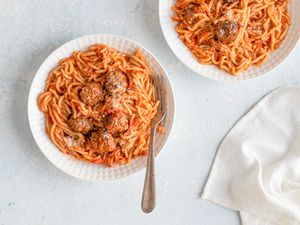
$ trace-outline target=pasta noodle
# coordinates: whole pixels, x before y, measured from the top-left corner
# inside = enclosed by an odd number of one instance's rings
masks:
[[[125,55],[104,44],[97,44],[92,46],[86,51],[74,51],[70,57],[60,60],[59,64],[49,75],[43,92],[38,99],[38,105],[40,110],[45,113],[46,121],[46,130],[53,143],[63,152],[84,161],[112,166],[129,163],[131,159],[147,154],[149,142],[151,121],[156,114],[159,103],[155,98],[151,72],[139,49],[132,55]],[[164,131],[163,127],[159,126],[159,131]]]
[[[177,22],[176,29],[181,40],[192,52],[199,62],[203,64],[213,64],[233,75],[237,74],[248,69],[250,65],[262,65],[268,57],[270,53],[279,47],[286,35],[291,22],[287,7],[289,0],[177,0],[173,8],[175,15],[172,19]]]

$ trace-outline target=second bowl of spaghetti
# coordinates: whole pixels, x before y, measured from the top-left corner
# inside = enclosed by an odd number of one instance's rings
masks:
[[[28,105],[29,122],[35,140],[46,157],[56,166],[65,172],[78,178],[94,181],[119,178],[130,174],[146,166],[146,158],[150,137],[151,120],[155,115],[160,102],[154,95],[156,87],[153,82],[154,76],[159,76],[163,78],[167,105],[166,118],[158,128],[156,143],[157,148],[155,153],[159,153],[166,141],[172,126],[174,114],[174,101],[172,89],[166,72],[154,56],[138,44],[125,38],[111,35],[91,35],[76,39],[64,45],[51,54],[40,67],[33,81],[30,91]]]
[[[170,47],[178,58],[187,66],[194,71],[206,77],[218,80],[246,80],[258,77],[270,71],[280,64],[291,52],[295,47],[298,42],[300,35],[300,2],[295,0],[268,0],[264,1],[252,0],[218,0],[214,1],[192,0],[168,0],[166,1],[160,0],[160,20],[163,33]]]

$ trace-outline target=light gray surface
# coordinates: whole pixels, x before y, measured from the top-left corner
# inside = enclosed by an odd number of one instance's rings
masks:
[[[239,225],[238,214],[200,199],[199,197],[217,148],[223,137],[237,120],[259,99],[274,88],[286,85],[299,83],[300,47],[278,68],[264,77],[247,82],[221,83],[203,78],[188,69],[172,54],[163,37],[159,26],[158,13],[158,0],[92,0],[88,1],[70,0],[63,1],[19,0],[0,0],[0,119],[0,225],[17,225],[30,224],[51,225],[55,224],[66,225],[98,224],[109,225],[143,224],[148,225],[158,224],[163,225],[194,225],[198,224],[213,225]],[[156,161],[157,177],[157,208],[151,215],[144,215],[139,208],[144,176],[144,170],[127,178],[111,182],[95,183],[84,182],[65,175],[49,163],[39,150],[33,139],[28,126],[26,105],[30,83],[40,64],[51,52],[65,42],[80,36],[95,33],[109,33],[123,35],[137,41],[152,51],[166,68],[173,84],[176,98],[176,117],[174,129],[168,143]]]

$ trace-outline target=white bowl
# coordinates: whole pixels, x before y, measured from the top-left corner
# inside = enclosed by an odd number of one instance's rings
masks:
[[[174,15],[173,10],[170,8],[175,4],[176,0],[160,0],[159,5],[159,14],[161,27],[165,38],[169,46],[174,53],[179,59],[182,62],[188,67],[195,72],[201,75],[212,79],[224,81],[241,80],[246,80],[258,77],[263,75],[272,70],[285,60],[287,57],[297,45],[300,35],[300,0],[290,0],[289,7],[289,12],[291,16],[292,23],[290,27],[287,35],[280,48],[273,52],[263,65],[258,67],[252,66],[247,70],[241,73],[237,76],[232,76],[228,73],[220,69],[216,66],[212,65],[204,65],[200,64],[192,54],[189,49],[185,46],[179,38],[177,33],[175,30],[176,22],[172,21],[171,17]]]
[[[166,72],[157,59],[146,49],[137,43],[126,38],[112,35],[106,35],[99,34],[95,35],[90,35],[78,38],[63,45],[56,50],[42,63],[33,80],[30,90],[28,102],[28,116],[31,130],[35,140],[43,154],[57,167],[66,173],[77,178],[92,181],[110,180],[127,176],[145,167],[146,165],[146,157],[144,156],[131,161],[130,164],[113,167],[111,168],[101,165],[84,162],[62,153],[52,142],[49,138],[45,130],[45,122],[44,113],[40,112],[38,108],[37,101],[39,94],[43,91],[45,83],[49,73],[54,67],[58,65],[58,61],[62,58],[70,56],[73,51],[86,49],[91,45],[97,43],[103,43],[115,48],[120,51],[126,53],[133,53],[137,48],[141,49],[147,62],[154,73],[164,78],[166,91],[166,98],[167,106],[165,119],[162,124],[166,127],[166,132],[162,134],[158,133],[156,137],[156,155],[160,152],[166,142],[172,127],[174,115],[174,98],[172,88]]]

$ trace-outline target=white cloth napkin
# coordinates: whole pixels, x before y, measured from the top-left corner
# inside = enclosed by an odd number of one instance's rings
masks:
[[[206,199],[223,206],[240,211],[243,225],[300,225],[300,87],[279,88],[265,97],[245,116],[238,122],[225,138],[220,146],[206,185],[201,198]]]

